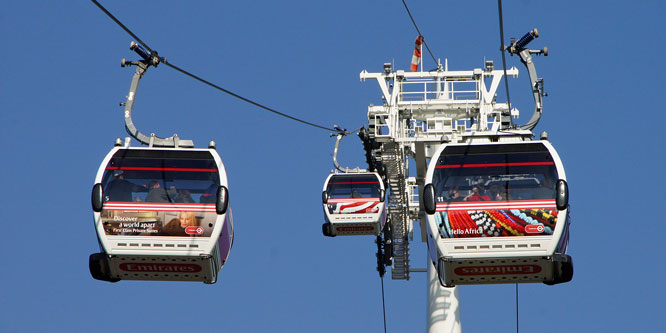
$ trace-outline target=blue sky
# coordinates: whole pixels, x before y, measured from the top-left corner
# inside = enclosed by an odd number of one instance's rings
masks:
[[[87,255],[98,250],[90,205],[90,193],[97,168],[117,137],[126,137],[119,102],[124,101],[134,69],[120,68],[120,59],[137,57],[127,49],[132,39],[89,1],[3,1],[1,9],[0,98],[2,102],[2,210],[5,240],[0,243],[1,273],[0,331],[48,332],[58,328],[74,332],[162,331],[167,332],[207,330],[231,332],[382,332],[381,285],[375,266],[373,238],[352,237],[331,239],[321,236],[322,211],[319,191],[332,166],[331,154],[334,142],[327,132],[275,116],[205,86],[164,66],[150,69],[142,81],[134,111],[134,122],[143,132],[192,139],[198,147],[213,139],[227,168],[236,229],[234,248],[217,284],[122,281],[113,285],[94,280],[88,274]],[[549,46],[550,56],[536,58],[538,74],[545,79],[544,115],[535,132],[548,131],[564,162],[570,186],[573,224],[569,252],[575,260],[574,281],[558,286],[520,285],[520,331],[528,332],[595,331],[664,331],[666,261],[662,252],[665,194],[664,160],[663,55],[666,48],[663,2],[547,1],[504,1],[505,38],[509,40],[537,26],[542,36],[529,46]],[[366,124],[367,105],[381,103],[377,83],[359,81],[359,71],[381,71],[383,62],[394,62],[397,69],[408,69],[416,33],[400,1],[181,1],[143,2],[119,0],[101,3],[169,61],[237,93],[294,116],[327,126],[335,124],[352,130]],[[450,69],[465,70],[482,66],[485,58],[501,65],[496,1],[407,1],[435,57],[448,58]],[[465,332],[515,331],[514,285],[460,287],[461,320]],[[385,277],[388,332],[421,332],[425,328],[426,276],[415,272],[409,281],[394,281]],[[526,72],[516,57],[508,57],[508,65],[520,68],[520,78],[511,80],[511,102],[522,111],[524,123],[533,108]],[[344,141],[339,160],[350,167],[364,164],[360,141],[352,136]],[[413,267],[426,267],[426,249],[415,230],[411,256]],[[435,65],[425,52],[426,69]]]

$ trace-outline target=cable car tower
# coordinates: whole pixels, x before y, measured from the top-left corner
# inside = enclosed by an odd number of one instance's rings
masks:
[[[561,161],[543,133],[540,140],[534,140],[532,131],[541,117],[544,92],[542,79],[537,77],[532,55],[547,55],[547,48],[533,51],[525,46],[539,35],[535,28],[517,41],[513,40],[507,50],[513,55],[518,55],[527,69],[535,105],[534,114],[524,126],[513,125],[520,112],[508,103],[496,101],[496,93],[503,76],[518,77],[518,68],[496,69],[492,60],[486,60],[483,67],[470,70],[449,70],[447,61],[433,70],[410,72],[394,69],[390,63],[385,63],[383,73],[360,72],[360,80],[374,79],[379,84],[384,104],[368,106],[368,130],[362,129],[359,136],[363,142],[370,170],[376,170],[387,180],[387,205],[392,237],[382,241],[392,245],[392,279],[408,280],[411,272],[424,270],[411,268],[409,243],[413,238],[413,222],[420,222],[421,242],[427,242],[430,260],[429,269],[428,332],[460,331],[456,299],[447,296],[455,295],[455,289],[441,288],[464,284],[543,282],[552,284],[570,281],[573,271],[571,258],[565,255],[568,238],[568,192]],[[551,185],[545,198],[527,197],[550,177],[558,177],[557,187]],[[489,194],[478,193],[480,187],[500,186],[503,194],[491,199]],[[459,203],[441,190],[465,192]],[[437,321],[437,311],[450,311],[447,323]],[[540,274],[529,274],[520,267],[539,270]],[[451,303],[449,310],[436,306],[442,302]],[[506,274],[499,266],[519,269]],[[455,214],[466,215],[465,220],[453,221]],[[414,165],[416,176],[410,176],[410,159]],[[468,274],[470,268],[482,273]]]

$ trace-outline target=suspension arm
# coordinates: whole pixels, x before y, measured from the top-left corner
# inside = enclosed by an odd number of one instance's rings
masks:
[[[194,147],[193,140],[183,140],[178,138],[176,133],[172,137],[166,138],[161,138],[152,133],[150,137],[143,134],[137,129],[132,120],[132,112],[134,102],[140,81],[150,65],[156,66],[159,60],[156,55],[152,56],[142,48],[134,43],[132,43],[130,49],[138,53],[145,60],[127,63],[123,58],[121,66],[130,65],[135,65],[137,67],[132,79],[129,92],[124,106],[124,111],[125,127],[128,134],[143,144],[153,147]]]
[[[524,125],[518,127],[519,129],[530,130],[534,129],[538,123],[542,115],[543,101],[543,97],[545,94],[543,90],[543,80],[538,78],[535,66],[531,54],[544,54],[546,57],[548,53],[546,47],[542,50],[531,50],[525,47],[533,40],[539,37],[538,30],[535,28],[520,38],[517,42],[512,40],[512,42],[508,49],[511,54],[517,54],[521,57],[521,62],[526,66],[535,103],[535,109],[533,114],[529,121]]]

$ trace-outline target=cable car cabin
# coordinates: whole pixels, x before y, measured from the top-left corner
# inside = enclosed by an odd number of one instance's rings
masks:
[[[569,238],[568,191],[564,169],[555,149],[546,141],[473,145],[442,145],[435,153],[429,164],[422,198],[428,221],[428,240],[430,256],[438,271],[442,285],[447,286],[470,284],[517,283],[538,282],[553,284],[571,281],[573,274],[572,258],[565,254]]]
[[[227,260],[233,241],[233,222],[228,200],[228,185],[225,169],[215,149],[193,149],[116,147],[111,150],[102,163],[96,177],[92,197],[95,227],[102,252],[90,256],[90,272],[95,279],[114,282],[120,280],[155,280],[216,282],[218,273]]]
[[[365,172],[367,173],[352,173],[330,174],[325,181],[322,195],[323,207],[326,221],[322,227],[324,235],[328,237],[354,235],[379,235],[383,229],[386,221],[385,190],[383,182],[377,173]]]

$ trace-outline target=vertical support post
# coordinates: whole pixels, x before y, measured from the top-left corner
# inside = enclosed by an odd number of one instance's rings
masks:
[[[419,194],[422,194],[425,184],[425,179],[427,171],[427,165],[425,147],[425,142],[415,142],[415,155],[416,167],[417,175],[416,180],[418,187]],[[419,200],[419,218],[420,222],[421,238],[422,242],[427,242],[427,223],[425,215],[422,213],[425,211],[424,209],[422,200]]]
[[[428,266],[428,282],[427,312],[426,333],[461,333],[461,326],[457,287],[449,288],[445,288],[441,286],[437,272],[430,258],[427,258]]]

